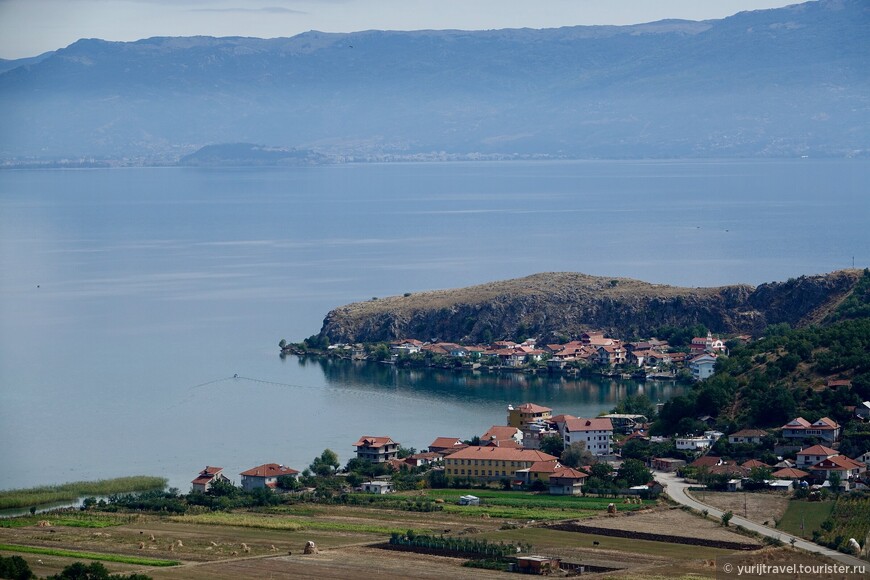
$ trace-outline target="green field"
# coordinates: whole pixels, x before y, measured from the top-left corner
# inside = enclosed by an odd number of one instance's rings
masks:
[[[0,518],[0,528],[14,528],[34,526],[40,521],[45,520],[50,521],[53,526],[60,526],[90,528],[103,528],[127,524],[139,520],[138,514],[123,514],[101,513],[75,512],[66,512],[36,515],[32,516],[21,516],[13,518]]]
[[[465,490],[443,489],[433,489],[426,492],[425,497],[432,499],[442,499],[447,503],[457,504],[460,496],[467,495],[473,495],[481,498],[483,504],[494,506],[540,508],[557,510],[561,509],[572,510],[606,510],[609,503],[614,503],[619,511],[628,511],[640,509],[647,506],[655,505],[656,501],[648,500],[644,501],[640,504],[625,504],[622,499],[592,497],[551,495],[517,491],[482,490],[474,489]]]
[[[710,559],[734,553],[733,551],[715,548],[628,538],[623,538],[540,528],[527,528],[485,533],[479,536],[495,542],[528,542],[533,544],[535,550],[545,553],[551,550],[559,550],[567,548],[593,548],[593,542],[597,542],[596,549],[653,555],[680,560],[695,560],[701,558]]]
[[[813,530],[819,529],[823,521],[830,517],[834,505],[833,501],[812,502],[801,500],[794,500],[790,503],[777,528],[793,535],[807,539],[811,539]]]
[[[100,553],[75,551],[69,550],[16,545],[4,544],[0,544],[0,551],[24,553],[82,559],[150,566],[162,567],[179,565],[180,561],[138,557]]]

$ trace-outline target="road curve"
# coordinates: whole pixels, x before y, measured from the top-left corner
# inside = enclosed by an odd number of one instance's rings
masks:
[[[867,561],[839,552],[792,535],[751,521],[734,514],[730,522],[768,537],[775,538],[789,545],[794,539],[794,546],[806,551],[822,555],[846,565],[853,566],[870,566]],[[721,518],[723,511],[716,508],[700,502],[689,495],[686,490],[693,484],[686,483],[674,473],[654,472],[655,479],[665,487],[665,491],[669,497],[678,503],[692,508],[699,511],[707,510],[710,516]]]

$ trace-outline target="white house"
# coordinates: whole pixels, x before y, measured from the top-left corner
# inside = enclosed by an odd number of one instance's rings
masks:
[[[713,375],[717,359],[717,355],[709,353],[705,353],[689,359],[689,367],[695,380],[704,380]]]
[[[222,474],[223,468],[221,467],[206,466],[191,483],[192,483],[192,491],[208,492],[211,486],[215,483],[219,481],[231,483],[229,479]]]
[[[709,448],[712,444],[711,438],[704,436],[691,436],[689,437],[679,437],[675,439],[676,450],[700,451]]]
[[[865,401],[856,407],[856,412],[855,410],[856,415],[864,420],[870,420],[870,401]]]
[[[767,432],[759,429],[744,429],[731,434],[727,437],[730,444],[757,444],[761,443],[762,439],[767,436]]]
[[[362,484],[362,491],[369,493],[379,494],[381,495],[393,492],[393,487],[391,482],[387,481],[370,481]]]
[[[274,489],[278,487],[278,478],[284,476],[298,477],[299,473],[298,471],[280,464],[270,463],[255,467],[241,473],[241,484],[243,489],[247,491],[251,491],[258,488],[267,488]]]
[[[613,426],[610,418],[598,418],[588,419],[581,418],[567,419],[563,423],[559,424],[563,430],[563,441],[566,446],[579,441],[584,442],[587,450],[597,455],[610,455],[613,435]]]

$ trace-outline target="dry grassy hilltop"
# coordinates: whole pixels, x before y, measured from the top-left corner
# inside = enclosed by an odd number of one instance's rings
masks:
[[[370,342],[412,337],[424,340],[472,341],[477,342],[503,338],[575,336],[587,330],[601,330],[620,337],[649,336],[656,328],[666,325],[683,326],[701,324],[718,333],[756,333],[770,324],[785,322],[797,326],[821,321],[853,290],[861,275],[861,270],[843,270],[824,275],[804,276],[784,282],[765,283],[759,286],[737,285],[708,288],[691,288],[652,284],[632,279],[599,277],[577,273],[541,273],[522,278],[489,283],[465,288],[424,292],[354,303],[334,309],[326,316],[320,333],[334,342]]]

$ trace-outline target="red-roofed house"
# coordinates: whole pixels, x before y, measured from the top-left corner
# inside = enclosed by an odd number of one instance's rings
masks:
[[[779,479],[784,479],[797,480],[802,479],[810,475],[808,472],[794,468],[784,468],[771,473],[772,477]]]
[[[624,364],[626,361],[626,352],[620,345],[609,345],[607,346],[599,346],[597,349],[597,364],[605,366],[614,366]]]
[[[833,457],[839,453],[833,449],[820,445],[815,445],[802,450],[797,453],[796,467],[802,469],[806,469],[830,457]]]
[[[510,426],[491,426],[481,437],[481,445],[493,442],[499,443],[506,441],[510,441],[514,443],[521,444],[523,437],[523,433],[519,428]]]
[[[715,456],[706,455],[698,458],[688,465],[689,467],[700,468],[708,468],[719,465],[722,465],[724,462],[721,457]]]
[[[222,474],[223,467],[216,467],[208,466],[203,470],[201,471],[195,479],[191,482],[193,491],[208,492],[210,488],[215,482],[220,481],[231,483],[229,479]]]
[[[463,443],[461,439],[448,437],[437,437],[428,447],[429,452],[442,453],[450,453],[456,450],[466,447],[467,445]]]
[[[264,487],[272,489],[277,489],[278,477],[285,476],[297,477],[300,472],[280,464],[268,463],[248,470],[241,473],[241,484],[243,489],[247,491],[251,491],[255,489]]]
[[[362,436],[354,445],[356,448],[357,457],[373,463],[383,463],[391,459],[397,458],[399,444],[394,442],[388,437]]]
[[[589,475],[574,469],[562,466],[549,474],[549,493],[556,495],[578,495],[582,493],[582,486],[583,482]]]
[[[415,467],[427,466],[436,463],[441,462],[443,458],[443,454],[432,452],[425,452],[411,455],[403,460],[404,462],[410,466]]]
[[[730,444],[757,444],[761,443],[762,439],[767,436],[767,432],[759,429],[744,429],[731,434],[727,437]]]
[[[750,459],[742,464],[740,466],[748,469],[757,468],[770,468],[770,466],[756,459]]]
[[[610,455],[612,447],[613,427],[610,418],[595,418],[589,419],[577,418],[575,419],[567,419],[563,424],[563,439],[566,446],[579,441],[584,442],[587,450],[597,455]]]
[[[801,417],[794,419],[782,427],[782,437],[789,439],[804,439],[812,437],[819,439],[828,444],[831,444],[838,440],[840,435],[840,425],[828,417],[824,417],[811,424]]]
[[[836,455],[827,458],[809,467],[810,472],[816,476],[820,481],[827,481],[832,473],[838,473],[841,480],[847,489],[849,489],[848,481],[858,477],[867,469],[865,465],[842,455]]]
[[[550,475],[562,467],[556,458],[548,460],[534,462],[529,468],[516,470],[515,475],[516,479],[522,481],[526,484],[531,484],[537,481],[546,483],[549,479]]]

